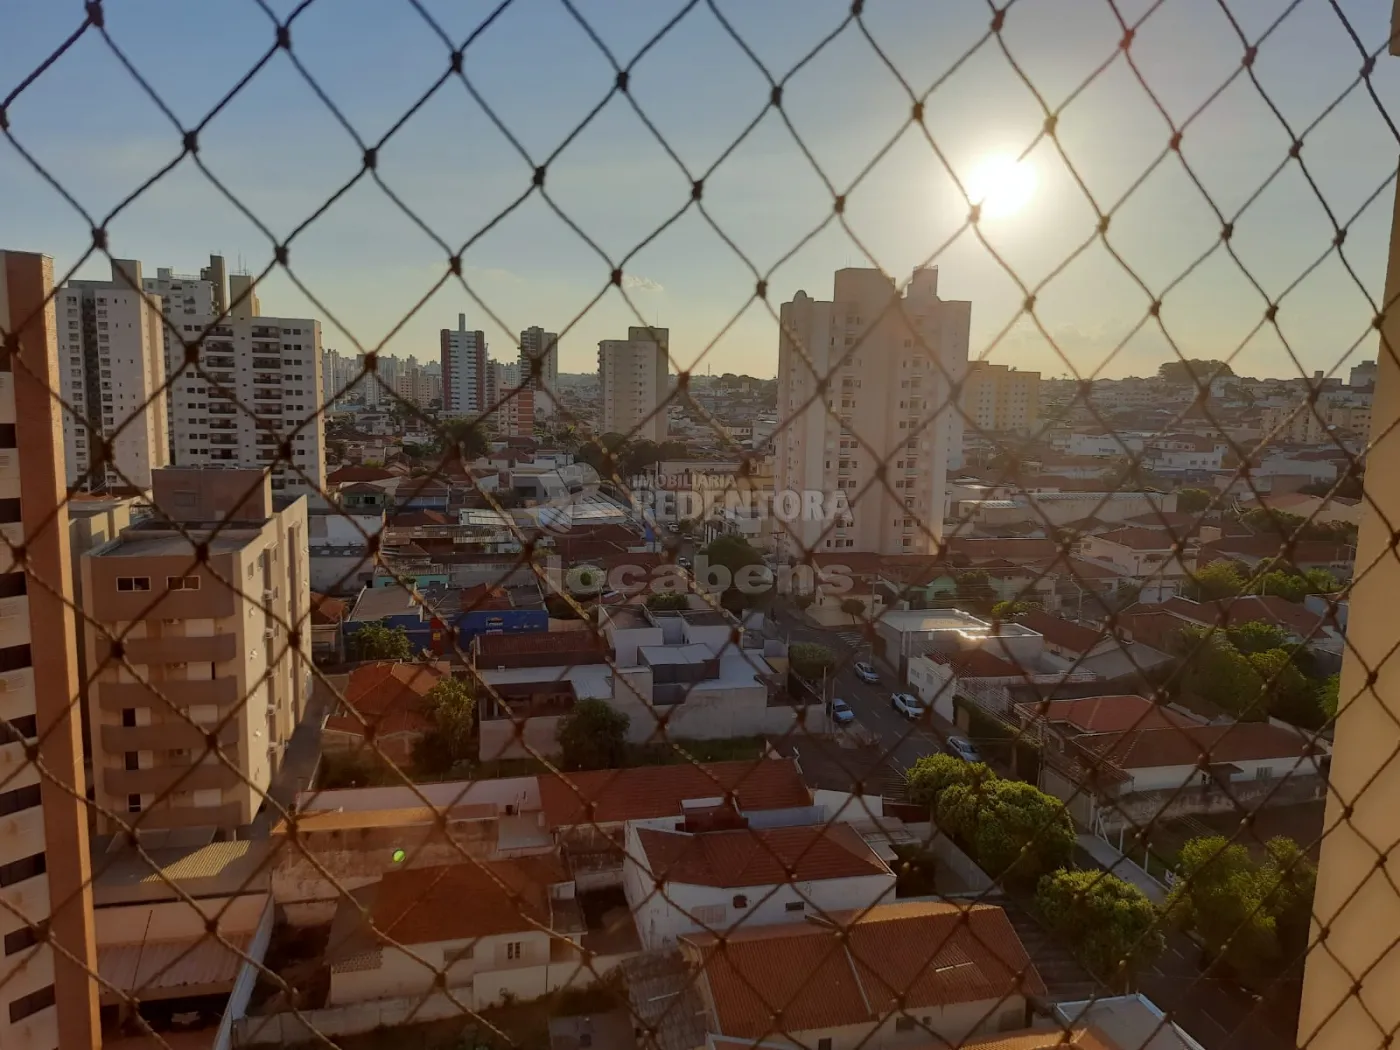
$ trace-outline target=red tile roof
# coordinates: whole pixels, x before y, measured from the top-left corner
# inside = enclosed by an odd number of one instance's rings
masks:
[[[344,618],[348,609],[348,603],[346,599],[324,595],[312,591],[311,598],[310,618],[313,625],[332,625],[340,623]]]
[[[1274,624],[1294,631],[1304,638],[1324,635],[1320,626],[1329,620],[1327,614],[1314,613],[1304,606],[1275,595],[1247,595],[1200,603],[1177,596],[1155,606],[1138,604],[1130,608],[1129,612],[1163,611],[1196,624],[1209,625],[1227,625],[1261,621]]]
[[[326,476],[325,480],[327,484],[338,484],[389,480],[399,475],[382,468],[349,465],[339,467]]]
[[[1077,738],[1076,743],[1123,770],[1267,760],[1274,759],[1292,760],[1311,755],[1321,756],[1325,750],[1301,734],[1266,722],[1238,722],[1229,724],[1143,729]]]
[[[1045,637],[1047,642],[1077,654],[1087,653],[1106,638],[1100,631],[1054,616],[1038,609],[1031,609],[1016,621]]]
[[[812,796],[791,759],[759,759],[755,760],[574,772],[556,775],[543,775],[538,778],[543,809],[550,827],[616,822],[682,815],[682,801],[731,795],[742,812],[810,806]]]
[[[365,723],[374,728],[375,735],[379,737],[398,733],[425,732],[430,726],[418,709],[425,694],[443,678],[450,675],[445,665],[385,661],[362,665],[352,671],[344,693],[345,700],[361,717],[349,711],[333,714],[326,720],[325,729],[362,736],[366,733]]]
[[[849,824],[840,823],[763,829],[748,828],[692,834],[646,828],[637,830],[646,868],[655,880],[723,888],[755,887],[840,878],[880,875],[893,876],[892,871]]]
[[[827,922],[748,928],[728,932],[722,941],[707,933],[682,937],[682,952],[703,968],[717,1029],[729,1037],[759,1039],[779,1030],[791,1033],[875,1023],[902,1007],[908,1011],[1045,994],[1045,987],[1001,907],[940,902],[906,902],[878,906],[864,912],[832,913]]]
[[[1097,539],[1114,543],[1136,550],[1156,551],[1161,550],[1169,550],[1184,538],[1173,534],[1170,530],[1159,528],[1128,527],[1113,530],[1099,535]]]
[[[1200,724],[1196,720],[1143,697],[1135,695],[1115,695],[1071,699],[1053,700],[1017,705],[1017,711],[1027,718],[1042,718],[1051,722],[1066,722],[1082,733],[1108,733]]]
[[[438,525],[449,525],[456,524],[455,519],[440,511],[425,509],[419,509],[394,513],[391,517],[389,522],[390,526],[398,528]]]
[[[1276,557],[1288,563],[1303,567],[1350,564],[1354,562],[1355,549],[1345,544],[1314,540],[1299,540],[1288,546],[1285,536],[1273,533],[1249,536],[1229,536],[1202,546],[1199,560],[1202,565],[1212,560],[1227,559],[1233,556],[1268,558]]]
[[[1059,546],[1055,540],[1042,538],[1007,539],[997,538],[954,538],[947,541],[946,549],[951,555],[963,554],[974,564],[996,559],[1028,563],[1055,559],[1060,552]]]
[[[568,876],[550,854],[494,861],[387,871],[378,885],[370,911],[374,929],[403,944],[421,944],[526,931],[550,924],[549,886],[567,881]]]
[[[933,662],[950,666],[959,678],[968,678],[1020,677],[1028,673],[1021,668],[983,649],[971,649],[952,654],[930,651],[927,655]]]

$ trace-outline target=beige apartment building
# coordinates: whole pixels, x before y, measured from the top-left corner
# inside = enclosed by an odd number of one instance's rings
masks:
[[[985,433],[1029,433],[1038,419],[1040,373],[1016,370],[1004,364],[994,364],[983,361],[971,361],[969,365],[959,401],[960,408],[965,415],[964,426]]]
[[[669,358],[669,330],[664,328],[638,327],[629,327],[627,340],[604,340],[599,342],[598,367],[602,411],[600,433],[617,433],[631,436],[637,440],[665,441],[667,433],[667,412],[664,406],[668,396]]]
[[[230,828],[251,823],[279,766],[283,749],[304,711],[310,656],[307,504],[304,497],[274,497],[269,476],[253,469],[169,468],[153,475],[153,515],[83,555],[82,573],[86,612],[97,622],[86,629],[93,786],[98,806],[143,829],[203,826]],[[224,760],[206,750],[208,733],[216,733]],[[128,667],[112,657],[112,638],[119,638]],[[208,544],[207,562],[200,562],[194,545]],[[99,829],[113,831],[116,821],[99,816]]]
[[[1306,445],[1325,444],[1347,437],[1365,438],[1370,433],[1372,409],[1366,397],[1354,402],[1322,397],[1314,408],[1306,402],[1282,406],[1268,406],[1262,412],[1261,425],[1265,434],[1275,441]]]
[[[165,350],[161,298],[143,291],[142,264],[133,260],[112,260],[110,281],[73,280],[56,294],[55,301],[61,380],[55,391],[71,409],[62,417],[67,484],[70,488],[136,491],[149,487],[151,472],[169,463],[170,434],[167,413]],[[103,445],[110,445],[110,459],[104,463],[97,458]]]
[[[18,361],[0,350],[0,537],[0,755],[0,1047],[27,1050],[94,1048],[99,1045],[96,985],[88,976],[96,967],[78,694],[74,619],[63,598],[73,593],[69,555],[62,411],[52,395],[62,380],[56,330],[61,315],[52,302],[53,262],[43,255],[0,251],[0,339],[18,335]],[[25,753],[37,741],[44,774]],[[28,564],[17,565],[12,548],[23,545]]]
[[[929,553],[941,535],[949,452],[960,448],[962,427],[951,405],[952,391],[966,372],[971,303],[938,298],[936,268],[917,269],[902,295],[891,278],[877,269],[837,270],[832,302],[816,301],[800,290],[781,310],[778,380],[779,429],[775,434],[775,491],[830,496],[843,489],[850,514],[836,514],[834,528],[824,517],[804,515],[782,527],[782,550],[795,556],[806,550],[890,553]],[[888,488],[873,479],[883,467]]]

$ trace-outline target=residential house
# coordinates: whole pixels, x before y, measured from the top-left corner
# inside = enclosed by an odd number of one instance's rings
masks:
[[[1134,605],[1123,611],[1117,619],[1121,630],[1131,641],[1141,641],[1160,649],[1170,650],[1181,631],[1189,627],[1221,628],[1252,622],[1264,622],[1280,629],[1292,644],[1304,644],[1321,662],[1323,670],[1337,670],[1345,647],[1344,632],[1330,611],[1292,602],[1275,595],[1244,595],[1215,601],[1197,602],[1178,597],[1155,605]]]
[[[1115,629],[1090,627],[1054,616],[1041,610],[1032,609],[1017,618],[1021,625],[1037,632],[1044,640],[1044,662],[1052,666],[1090,673],[1105,681],[1137,680],[1172,663],[1173,657],[1141,642],[1127,640]]]
[[[1200,547],[1197,562],[1201,567],[1220,560],[1237,561],[1254,571],[1267,561],[1303,572],[1315,569],[1325,569],[1343,580],[1350,579],[1354,570],[1355,547],[1349,544],[1312,540],[1297,540],[1289,543],[1286,537],[1273,532],[1258,535],[1226,536],[1204,542]]]
[[[594,972],[584,965],[581,941],[585,928],[572,883],[556,858],[546,855],[389,871],[378,881],[351,891],[336,910],[325,954],[330,967],[329,1005],[426,994],[442,986],[457,993],[469,1008],[478,1009],[510,999],[530,1000],[575,983],[592,983]]]
[[[728,806],[693,806],[682,823],[669,820],[627,824],[623,886],[645,950],[672,948],[680,936],[701,931],[723,931],[792,922],[894,900],[896,875],[851,825],[842,823],[760,828],[742,826],[719,830],[702,830],[717,823],[722,827],[736,816]]]
[[[1085,536],[1080,543],[1080,557],[1088,562],[1108,567],[1131,579],[1142,591],[1147,601],[1162,600],[1176,594],[1196,569],[1195,550],[1169,530],[1137,527],[1125,527],[1102,534]]]
[[[423,710],[424,697],[441,681],[451,677],[450,666],[445,663],[379,661],[358,666],[349,674],[342,698],[324,722],[321,735],[322,749],[328,752],[361,750],[371,746],[396,765],[404,768],[411,762],[414,748],[431,726]]]
[[[680,941],[681,954],[694,972],[706,1029],[718,1037],[751,1044],[831,1050],[885,1050],[943,1045],[979,1045],[973,1038],[1025,1029],[1029,1000],[1045,994],[1045,986],[1005,914],[998,906],[911,901],[831,914],[825,920],[740,928],[718,937],[711,933],[686,934]]]
[[[314,660],[333,663],[344,660],[342,625],[348,610],[348,603],[345,599],[312,592],[309,616],[311,627],[311,650]]]

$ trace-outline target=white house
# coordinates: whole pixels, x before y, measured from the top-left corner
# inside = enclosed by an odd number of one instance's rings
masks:
[[[624,889],[645,950],[673,947],[678,937],[690,933],[803,921],[807,916],[864,908],[895,898],[895,875],[857,831],[845,823],[690,832],[674,829],[700,825],[700,817],[684,821],[638,822],[627,826]]]
[[[1192,574],[1195,568],[1195,549],[1176,550],[1178,539],[1169,530],[1127,527],[1100,534],[1083,536],[1079,555],[1089,562],[1108,566],[1138,581],[1167,582],[1184,579]]]
[[[595,971],[584,965],[581,949],[584,925],[572,883],[555,857],[543,855],[389,871],[381,880],[351,892],[336,911],[325,952],[332,973],[328,1005],[428,994],[436,987],[438,970],[445,974],[445,984],[475,1009],[511,998],[532,999],[564,986],[593,981]]]

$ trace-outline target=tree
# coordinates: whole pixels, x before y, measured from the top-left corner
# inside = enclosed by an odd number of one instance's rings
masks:
[[[1215,498],[1213,494],[1207,490],[1199,488],[1182,488],[1177,491],[1177,508],[1179,512],[1197,514],[1206,510]]]
[[[1159,928],[1159,911],[1140,889],[1118,877],[1101,871],[1059,869],[1039,879],[1033,905],[1049,931],[1069,943],[1089,970],[1116,988],[1125,989],[1133,970],[1151,963],[1163,950],[1166,942]]]
[[[687,594],[675,592],[664,592],[652,594],[648,596],[645,603],[647,608],[654,611],[682,611],[689,608],[689,600]]]
[[[1185,688],[1241,720],[1265,720],[1268,713],[1267,698],[1258,672],[1245,656],[1230,642],[1224,631],[1215,628],[1189,627],[1180,633],[1175,648],[1184,661],[1182,681]]]
[[[807,681],[819,682],[825,674],[830,674],[837,664],[837,654],[829,647],[816,643],[793,643],[788,650],[789,666],[792,672]]]
[[[561,719],[556,734],[561,753],[561,767],[567,771],[617,768],[623,764],[626,756],[627,734],[631,719],[602,699],[585,699],[577,702],[566,716]]]
[[[1289,645],[1288,635],[1276,625],[1261,621],[1251,621],[1227,628],[1226,634],[1230,641],[1241,653],[1248,654],[1262,653],[1275,649],[1283,649]]]
[[[1227,560],[1217,560],[1197,569],[1190,582],[1190,589],[1197,600],[1208,601],[1237,596],[1245,590],[1246,580],[1235,563]]]
[[[1320,729],[1326,720],[1318,701],[1316,685],[1304,676],[1295,663],[1291,652],[1281,647],[1248,656],[1249,664],[1259,678],[1259,690],[1267,699],[1268,712],[1295,725],[1311,729]]]
[[[1015,599],[1001,601],[992,606],[991,616],[994,621],[1001,622],[1008,622],[1016,620],[1030,611],[1041,608],[1039,603],[1031,600]]]
[[[866,614],[866,607],[865,602],[858,598],[849,597],[842,600],[840,606],[841,612],[851,617],[853,623],[859,622]]]
[[[412,646],[405,630],[401,627],[391,628],[382,620],[365,624],[347,637],[347,649],[352,660],[364,661],[375,660],[391,660],[400,661],[410,659],[412,652]]]
[[[447,419],[439,426],[443,435],[445,452],[448,456],[457,455],[465,463],[479,458],[487,453],[490,447],[484,421],[475,417],[460,416]]]
[[[761,605],[772,595],[773,581],[761,553],[742,537],[722,534],[701,551],[709,564],[722,566],[731,573],[732,583],[722,594],[720,600],[724,608],[734,611]]]
[[[1273,595],[1300,604],[1309,592],[1307,581],[1304,577],[1280,570],[1273,570],[1262,575],[1254,583],[1250,589],[1262,595]]]
[[[425,694],[421,703],[421,712],[433,726],[424,734],[415,751],[415,764],[426,771],[445,772],[459,763],[469,762],[475,757],[476,701],[469,683],[464,680],[448,677],[439,681]]]
[[[1208,953],[1242,973],[1257,972],[1279,957],[1276,923],[1264,908],[1254,864],[1244,846],[1229,843],[1222,835],[1191,839],[1181,849],[1178,862],[1178,877],[1168,897],[1164,911],[1171,921],[1201,938]]]
[[[1337,715],[1339,704],[1339,690],[1340,678],[1339,674],[1333,674],[1323,681],[1317,688],[1317,701],[1320,708],[1328,720],[1334,719]]]
[[[965,762],[951,755],[939,752],[921,757],[904,774],[907,797],[916,805],[934,807],[944,789],[954,785],[973,785],[993,777],[991,770],[983,764]]]
[[[969,570],[958,574],[955,579],[957,597],[972,600],[987,600],[995,597],[995,592],[991,584],[989,574],[982,570]]]
[[[1265,843],[1266,858],[1261,867],[1260,876],[1266,886],[1265,899],[1276,920],[1281,947],[1287,957],[1296,958],[1307,950],[1317,872],[1315,866],[1296,841],[1285,836],[1275,836]]]
[[[950,785],[941,792],[936,809],[936,822],[968,847],[981,867],[995,878],[1030,886],[1046,873],[1069,863],[1076,841],[1073,823],[1063,802],[1028,783],[992,778],[975,783]]]
[[[1235,374],[1228,363],[1214,359],[1187,359],[1170,361],[1159,366],[1157,375],[1170,383],[1196,385],[1208,385],[1212,379],[1220,376],[1233,377]]]

